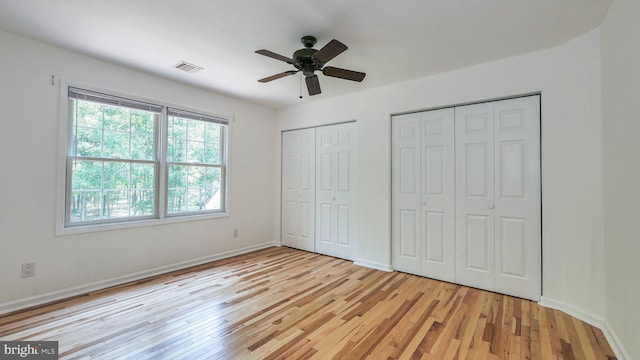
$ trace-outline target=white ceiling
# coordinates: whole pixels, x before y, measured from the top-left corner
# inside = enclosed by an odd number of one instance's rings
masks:
[[[611,0],[305,0],[0,0],[0,29],[23,35],[176,80],[210,89],[271,107],[278,108],[394,83],[558,45],[598,26],[604,17]],[[303,88],[304,99],[299,100],[300,76],[292,76],[265,83],[258,83],[257,79],[292,69],[287,63],[256,54],[254,50],[265,49],[290,57],[295,50],[303,47],[299,40],[304,34],[318,37],[317,50],[334,38],[350,47],[327,65],[366,72],[367,76],[362,83],[320,76],[322,94],[309,98]],[[191,75],[171,67],[182,60],[201,66],[203,71]]]

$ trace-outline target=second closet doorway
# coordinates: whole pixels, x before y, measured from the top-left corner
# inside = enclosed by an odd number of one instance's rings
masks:
[[[355,143],[356,137],[355,122],[346,123],[282,132],[282,220],[281,243],[286,246],[351,260],[355,259],[355,240],[356,236],[355,221]]]

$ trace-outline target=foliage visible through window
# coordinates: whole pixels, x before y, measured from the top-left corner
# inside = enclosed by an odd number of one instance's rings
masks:
[[[71,139],[67,153],[67,171],[66,226],[156,218],[173,215],[224,211],[224,187],[226,155],[224,151],[226,120],[174,109],[168,109],[164,118],[162,106],[73,88],[69,88],[69,111]],[[166,124],[166,156],[161,158],[159,146],[159,129]],[[162,167],[166,168],[167,193],[160,197],[159,174]],[[162,197],[166,202],[160,212],[158,202]]]

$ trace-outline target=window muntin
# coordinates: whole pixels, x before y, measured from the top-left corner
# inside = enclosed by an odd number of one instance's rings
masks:
[[[225,211],[226,152],[227,120],[210,116],[71,87],[68,90],[69,130],[70,139],[67,143],[65,210],[65,228],[108,223],[118,223],[144,219],[161,219],[167,216],[181,216],[211,213],[221,213]],[[165,175],[165,190],[160,189],[160,172],[163,168]],[[162,152],[159,129],[165,128],[163,143],[167,145]],[[160,208],[160,199],[164,204]]]

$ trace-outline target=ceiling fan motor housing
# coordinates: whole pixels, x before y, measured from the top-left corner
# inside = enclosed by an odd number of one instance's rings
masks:
[[[314,76],[314,72],[321,69],[325,65],[313,57],[313,56],[318,50],[311,48],[304,48],[298,50],[294,52],[292,57],[294,61],[293,65],[299,70],[301,70],[305,76],[309,77]]]

